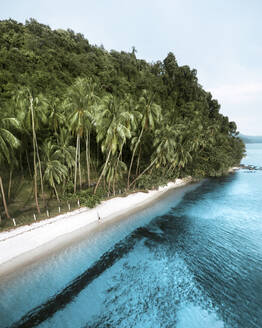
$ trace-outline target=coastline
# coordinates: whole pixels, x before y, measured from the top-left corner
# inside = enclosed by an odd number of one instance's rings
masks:
[[[188,177],[183,179],[176,179],[175,182],[169,182],[166,186],[157,188],[159,190],[151,190],[147,192],[137,192],[124,197],[117,197],[104,201],[93,209],[83,208],[25,226],[19,227],[13,230],[0,233],[0,278],[4,277],[14,272],[18,269],[26,266],[37,261],[41,258],[61,249],[76,241],[86,237],[97,230],[102,229],[137,212],[148,206],[163,196],[169,191],[186,185],[192,182],[192,178]]]
[[[240,166],[237,166],[229,168],[228,173],[233,173],[239,170],[240,170]]]

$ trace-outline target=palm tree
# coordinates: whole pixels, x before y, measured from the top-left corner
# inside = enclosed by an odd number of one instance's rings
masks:
[[[170,169],[176,166],[177,162],[183,168],[187,162],[189,156],[191,160],[191,156],[189,152],[184,152],[184,148],[180,146],[183,144],[178,142],[181,138],[181,131],[175,129],[167,124],[166,126],[162,126],[161,129],[156,130],[155,132],[153,144],[154,150],[151,157],[151,160],[148,166],[144,169],[142,173],[135,178],[130,185],[130,187],[148,171],[148,170],[154,166],[157,168]]]
[[[185,167],[188,163],[192,161],[192,152],[194,149],[196,143],[194,142],[194,138],[192,135],[192,130],[190,129],[190,125],[184,124],[177,124],[176,127],[177,133],[175,141],[176,147],[175,145],[175,150],[174,157],[172,163],[170,167],[170,170],[174,171],[176,169],[180,174],[181,169]]]
[[[175,150],[177,145],[176,140],[178,133],[175,129],[167,124],[164,128],[164,126],[160,129],[156,130],[154,144],[155,149],[156,147],[156,153],[157,159],[156,164],[156,168],[162,167],[163,168],[167,168],[173,163],[175,155]]]
[[[51,129],[56,133],[61,125],[64,123],[65,119],[64,115],[63,115],[61,103],[59,99],[58,98],[54,98],[52,99],[46,99],[45,101],[48,108],[48,123]]]
[[[135,182],[141,178],[146,172],[154,166],[157,168],[164,168],[168,165],[173,162],[175,150],[174,149],[176,145],[175,136],[176,138],[177,133],[174,129],[167,125],[155,131],[153,144],[154,150],[151,157],[151,160],[148,166],[131,182],[129,187],[135,184]]]
[[[81,189],[82,182],[80,162],[81,159],[80,154],[80,142],[83,135],[86,135],[86,155],[88,178],[88,183],[90,186],[90,133],[94,122],[93,118],[94,116],[93,112],[93,108],[97,99],[94,92],[95,85],[90,79],[82,78],[77,78],[74,84],[68,89],[67,96],[67,105],[70,110],[70,114],[68,118],[71,130],[76,136],[75,168],[74,181],[74,192],[76,192],[77,178],[77,169],[79,172],[80,187]]]
[[[161,107],[155,103],[154,102],[154,97],[151,93],[146,90],[143,90],[142,95],[139,100],[138,108],[140,111],[142,115],[141,125],[141,129],[139,135],[134,144],[131,160],[128,173],[127,186],[128,190],[130,186],[130,177],[133,163],[137,148],[140,143],[145,130],[148,129],[154,130],[155,124],[155,123],[160,121],[161,119]]]
[[[19,160],[20,168],[22,172],[22,176],[24,171],[22,160],[23,156],[25,155],[26,160],[30,177],[32,177],[30,162],[29,153],[31,149],[28,145],[30,145],[31,139],[31,132],[30,132],[26,123],[25,116],[25,112],[22,107],[18,104],[17,97],[18,99],[18,95],[19,94],[15,93],[8,103],[10,107],[10,115],[16,117],[19,123],[19,129],[17,132],[18,139],[20,140],[19,155]]]
[[[19,123],[17,119],[13,117],[1,117],[0,120],[0,164],[6,163],[10,164],[12,157],[11,155],[14,149],[18,148],[19,144],[20,145],[19,141],[11,131],[13,129],[18,129],[19,127]],[[0,175],[0,186],[2,197],[4,207],[6,216],[10,219],[11,218],[9,214],[7,206],[6,199],[3,186],[2,178]]]
[[[119,156],[117,157],[115,156],[110,159],[104,173],[106,181],[107,181],[108,185],[108,190],[110,193],[110,188],[112,184],[113,193],[115,196],[115,191],[116,183],[122,178],[123,178],[124,173],[127,171],[127,167],[125,163],[123,161],[119,160]]]
[[[106,160],[101,173],[97,182],[94,192],[95,194],[101,180],[105,173],[111,155],[115,156],[117,152],[119,152],[117,158],[117,166],[118,166],[124,143],[126,142],[126,139],[131,137],[130,123],[133,119],[132,114],[125,110],[124,101],[121,101],[110,94],[102,99],[100,106],[98,107],[96,120],[97,134],[97,141],[101,142],[101,147],[102,153],[107,153]]]
[[[64,127],[60,128],[59,132],[56,136],[56,143],[55,147],[56,151],[56,155],[61,159],[62,159],[63,164],[67,166],[70,170],[75,164],[74,157],[75,151],[75,147],[71,145],[72,137],[69,133],[68,135],[68,130]]]
[[[68,130],[64,127],[60,128],[59,132],[56,136],[55,155],[60,159],[61,163],[65,165],[68,169],[69,171],[69,175],[71,178],[73,168],[75,164],[74,155],[76,150],[74,146],[72,146],[71,141],[72,141],[72,137],[68,132]],[[65,185],[67,179],[63,181],[63,190]]]
[[[43,178],[38,142],[36,132],[44,122],[46,124],[46,99],[41,95],[34,98],[29,88],[21,88],[15,96],[15,100],[18,108],[17,110],[20,111],[19,115],[19,119],[25,128],[32,133],[33,155],[34,177],[34,190],[36,206],[38,213],[40,213],[40,209],[38,201],[37,182],[37,175],[38,177],[37,168],[37,162],[39,171],[41,188],[42,198],[43,203],[44,201]]]
[[[63,164],[62,164],[58,154],[56,150],[56,145],[52,144],[51,140],[48,140],[44,142],[42,150],[43,156],[44,176],[43,174],[44,181],[45,181],[53,188],[58,202],[60,202],[59,196],[56,188],[56,184],[60,184],[67,177],[68,171],[67,167]]]

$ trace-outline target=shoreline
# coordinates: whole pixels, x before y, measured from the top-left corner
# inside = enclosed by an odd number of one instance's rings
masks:
[[[77,241],[88,237],[89,233],[95,233],[96,230],[104,229],[115,222],[123,219],[149,206],[164,195],[169,191],[187,185],[194,180],[190,177],[182,179],[176,179],[175,182],[170,182],[166,185],[155,190],[151,190],[147,192],[137,192],[124,197],[116,197],[104,201],[93,209],[90,209],[85,207],[48,219],[37,222],[8,231],[0,232],[0,278],[4,277],[15,272],[17,269],[22,268],[35,262],[42,258],[62,249]]]

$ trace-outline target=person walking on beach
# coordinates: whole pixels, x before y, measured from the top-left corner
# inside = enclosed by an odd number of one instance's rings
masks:
[[[98,221],[99,223],[101,220],[101,218],[98,212],[97,211]]]

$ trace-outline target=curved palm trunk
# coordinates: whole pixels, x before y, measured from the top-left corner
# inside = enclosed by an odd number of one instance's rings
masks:
[[[120,145],[120,150],[117,160],[116,166],[116,170],[117,170],[119,163],[121,156],[122,158],[123,145],[125,144],[122,143],[121,147]]]
[[[60,204],[60,201],[59,196],[57,190],[55,186],[55,183],[53,186],[57,200]]]
[[[11,195],[12,180],[13,169],[11,169],[10,172],[9,178],[8,193],[8,203],[10,201]]]
[[[109,160],[111,153],[111,148],[110,150],[107,157],[104,167],[101,173],[97,183],[95,187],[94,194],[96,194],[97,189],[99,185],[104,174],[106,168],[109,161]]]
[[[37,172],[36,155],[36,151],[35,146],[36,148],[35,143],[33,139],[33,145],[34,153],[33,158],[34,156],[34,191],[36,206],[38,213],[40,213],[40,209],[38,199],[38,195],[37,178]]]
[[[37,193],[38,195],[37,180],[37,175],[36,160],[35,151],[34,153],[34,191],[36,206],[38,212],[40,215],[40,209],[38,201],[38,197]]]
[[[113,192],[114,197],[115,195],[115,189],[116,179],[116,175],[114,175],[112,186]]]
[[[123,147],[124,143],[122,143],[122,146],[121,144],[119,155],[117,159],[116,167],[116,171],[117,173],[118,166],[120,159],[122,156]],[[113,179],[113,190],[115,196],[115,192],[116,178],[116,174],[115,172]]]
[[[148,167],[137,177],[136,177],[130,185],[130,187],[145,173],[153,166],[157,159],[156,157],[154,160],[155,161],[152,161]]]
[[[41,192],[42,200],[45,207],[44,191],[43,184],[43,180],[42,169],[39,153],[38,146],[36,137],[36,133],[35,135],[36,149],[37,158],[39,167],[40,182],[41,188]]]
[[[116,174],[115,172],[113,179],[112,187],[113,189],[113,194],[115,197],[116,192],[115,192],[116,178]]]
[[[78,160],[78,146],[80,137],[78,133],[77,135],[76,147],[75,160],[75,165],[74,180],[74,193],[76,193],[77,176]]]
[[[89,143],[90,135],[88,132],[86,139],[86,157],[87,173],[88,182],[88,186],[89,188],[91,183],[90,180],[90,158],[89,149],[90,151]]]
[[[128,174],[127,189],[129,189],[130,185],[130,177],[133,163],[135,154],[138,146],[141,140],[143,132],[144,132],[144,127],[143,127],[140,134],[137,142],[135,146],[134,151],[133,151],[131,160],[129,169]]]
[[[168,175],[171,171],[173,173],[175,166],[174,166],[171,164],[168,169],[167,171]]]
[[[140,143],[139,152],[137,163],[136,172],[136,177],[138,175],[140,170],[139,169],[141,156],[141,152],[142,148],[141,149],[141,145]]]
[[[80,142],[80,138],[79,138],[78,153],[78,161],[79,175],[79,179],[80,191],[82,188],[82,182],[81,167],[81,154],[80,145],[81,147]]]
[[[8,219],[12,219],[11,218],[9,214],[6,202],[4,190],[2,181],[2,177],[0,175],[0,187],[2,195],[3,203],[6,215]]]
[[[111,181],[109,178],[108,185],[108,198],[110,196],[111,190]]]
[[[36,206],[38,213],[40,213],[40,210],[38,201],[37,188],[37,173],[36,156],[36,139],[34,121],[33,103],[33,100],[30,96],[30,107],[32,122],[33,141],[33,149],[34,167],[34,191]]]

